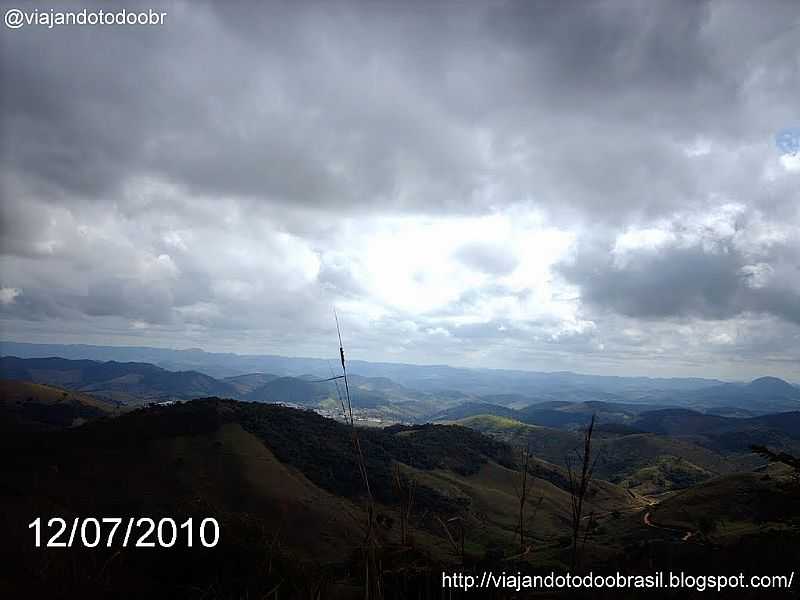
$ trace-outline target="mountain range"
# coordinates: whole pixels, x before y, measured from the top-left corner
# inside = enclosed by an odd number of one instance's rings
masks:
[[[450,391],[479,395],[515,394],[538,397],[543,400],[588,400],[601,399],[609,401],[624,399],[632,401],[652,395],[703,389],[725,383],[716,379],[627,377],[592,375],[564,372],[547,373],[530,371],[461,368],[444,365],[419,365],[348,360],[348,367],[352,373],[367,377],[386,378],[406,387],[428,393]],[[197,349],[179,350],[158,348],[47,344],[37,344],[3,341],[0,345],[0,355],[33,358],[57,356],[62,358],[126,362],[146,362],[173,371],[197,371],[218,378],[257,373],[270,373],[281,376],[298,376],[309,374],[319,378],[327,378],[338,363],[333,360],[265,355],[243,355],[231,353],[212,353]],[[600,393],[608,395],[599,399]]]
[[[800,410],[800,388],[775,377],[763,377],[744,384],[716,382],[712,380],[609,378],[558,373],[548,374],[488,371],[407,365],[391,365],[354,362],[351,379],[355,404],[364,409],[381,409],[399,419],[417,420],[424,419],[454,420],[483,412],[537,424],[557,427],[574,426],[583,420],[574,413],[598,413],[603,421],[625,423],[645,409],[683,407],[720,415],[745,416]],[[22,358],[5,354],[9,344],[4,344],[0,368],[1,377],[55,385],[95,394],[114,401],[129,403],[214,396],[254,401],[287,403],[335,410],[340,398],[334,382],[328,380],[332,372],[329,365],[324,373],[310,371],[289,376],[285,372],[261,371],[218,378],[197,370],[172,371],[151,363],[67,359],[62,357]],[[510,388],[524,388],[524,393],[517,391],[483,394],[490,378],[517,380]],[[442,381],[436,385],[431,384],[430,373],[440,373]],[[380,374],[387,370],[400,375],[402,382]],[[285,365],[298,360],[304,367],[306,359],[280,359]],[[36,344],[23,347],[27,354],[36,353]],[[452,388],[442,387],[445,380]],[[83,347],[72,347],[74,353]]]
[[[800,406],[800,387],[774,377],[764,377],[749,383],[730,383],[714,379],[626,377],[587,375],[566,372],[544,373],[521,371],[459,368],[442,365],[418,365],[349,361],[348,366],[352,374],[368,378],[374,382],[366,387],[395,400],[478,400],[518,408],[549,401],[573,402],[598,401],[661,406],[679,406],[727,414],[746,415],[749,410],[761,414],[783,410],[793,410]],[[0,341],[0,355],[27,358],[59,357],[64,359],[146,363],[167,371],[182,373],[179,378],[196,377],[192,389],[161,382],[154,391],[163,395],[173,393],[192,396],[212,394],[240,398],[279,377],[315,380],[330,378],[335,361],[267,355],[249,355],[210,353],[198,349],[180,350],[141,347],[35,344]],[[294,395],[300,398],[314,398],[309,388]],[[203,392],[204,386],[218,385],[203,376],[222,382],[221,386]]]

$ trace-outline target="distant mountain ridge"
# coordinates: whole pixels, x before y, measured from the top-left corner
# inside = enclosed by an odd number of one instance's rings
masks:
[[[796,387],[781,379],[774,377],[762,377],[745,384],[724,384],[687,392],[679,399],[681,405],[705,409],[721,407],[740,408],[748,410],[756,409],[762,413],[791,411],[800,409],[800,388]]]
[[[101,362],[88,360],[72,360],[56,357],[26,359],[10,356],[5,356],[0,359],[0,375],[4,379],[14,379],[60,386],[69,389],[85,392],[125,403],[148,400],[188,399],[212,395],[233,396],[237,393],[232,385],[196,371],[172,372],[147,363],[122,363],[114,361]]]
[[[747,388],[756,392],[766,392],[771,393],[800,395],[800,389],[777,377],[766,376],[758,378],[747,384]]]
[[[635,426],[646,431],[666,435],[690,436],[695,435],[718,436],[770,431],[776,431],[800,441],[800,411],[793,411],[743,418],[726,417],[702,413],[687,409],[667,409],[643,412],[635,422]]]
[[[352,360],[348,363],[351,373],[373,378],[387,378],[400,385],[424,392],[459,391],[477,395],[502,394],[518,394],[544,400],[581,400],[632,401],[657,393],[696,390],[723,384],[721,380],[697,378],[660,378],[590,375],[567,372],[544,372],[453,367],[445,365],[420,365]],[[30,358],[48,356],[81,359],[147,362],[169,370],[195,370],[217,378],[236,376],[252,373],[271,373],[277,376],[296,376],[309,373],[322,378],[330,376],[330,369],[336,366],[336,360],[268,355],[242,355],[231,353],[209,353],[198,349],[182,350],[160,348],[49,344],[36,344],[5,341],[0,343],[0,354]]]
[[[340,416],[340,394],[343,390],[337,390],[335,382],[309,375],[297,377],[281,376],[264,373],[252,373],[220,380],[196,371],[170,371],[148,363],[64,359],[59,357],[27,358],[0,356],[0,378],[52,385],[87,393],[125,405],[134,405],[156,401],[185,400],[213,396],[254,402],[288,404],[326,410]],[[394,416],[395,420],[408,421],[432,411],[437,401],[426,394],[406,388],[387,379],[351,375],[349,382],[354,406],[361,410],[377,409]],[[444,399],[443,404],[454,402]]]
[[[603,411],[613,411],[625,405],[647,407],[683,407],[744,417],[753,415],[800,410],[800,388],[776,377],[762,377],[747,383],[726,383],[715,379],[596,376],[564,372],[544,373],[522,371],[456,368],[444,365],[432,366],[350,361],[351,382],[357,383],[360,404],[365,408],[392,405],[393,418],[404,421],[430,417],[461,402],[487,402],[522,411],[537,403],[536,411],[555,409],[563,402],[578,404],[601,401]],[[307,384],[311,380],[329,378],[336,367],[336,362],[319,359],[210,353],[195,349],[179,350],[153,348],[52,345],[0,342],[0,355],[34,359],[57,356],[62,360],[103,360],[104,367],[81,367],[84,391],[108,393],[115,400],[127,402],[136,397],[161,398],[189,398],[209,395],[268,402],[278,401],[313,406],[327,398],[335,401],[336,393],[332,385],[316,388]],[[548,414],[540,412],[537,417],[550,427],[577,422],[558,412]],[[44,382],[56,385],[71,385],[68,379],[76,374],[63,372],[56,378],[52,372]],[[275,382],[282,378],[306,379],[307,383],[289,381]],[[91,375],[92,368],[101,369],[97,377]],[[428,404],[423,410],[416,400]]]

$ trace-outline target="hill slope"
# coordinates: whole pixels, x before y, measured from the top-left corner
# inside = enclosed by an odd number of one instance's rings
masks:
[[[86,394],[67,390],[53,386],[17,380],[0,380],[0,415],[3,419],[1,427],[5,430],[13,429],[48,430],[79,425],[90,419],[121,414],[121,408],[119,404],[90,396]]]
[[[658,493],[670,490],[685,488],[718,475],[749,468],[763,462],[748,452],[743,455],[726,455],[688,440],[649,433],[606,433],[599,429],[594,440],[596,461],[595,476],[643,494]],[[581,444],[581,433],[531,425],[504,418],[484,415],[463,419],[458,423],[519,447],[529,447],[534,455],[555,465],[564,467],[566,457],[574,454]]]

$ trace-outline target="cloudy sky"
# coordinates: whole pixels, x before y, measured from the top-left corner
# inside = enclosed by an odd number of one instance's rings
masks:
[[[164,26],[30,26],[0,31],[0,334],[9,340],[204,348],[208,350],[334,357],[336,350],[333,306],[338,310],[351,357],[372,360],[620,374],[708,375],[739,379],[768,373],[800,381],[800,158],[775,144],[779,132],[800,126],[800,3],[739,1],[501,2],[222,2],[116,3],[115,8],[164,10]],[[2,9],[109,9],[112,4],[4,2]]]

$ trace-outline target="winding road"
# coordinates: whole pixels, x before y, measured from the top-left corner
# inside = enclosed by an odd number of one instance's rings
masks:
[[[643,517],[643,523],[648,527],[662,530],[681,535],[681,541],[686,542],[690,541],[696,532],[694,531],[680,528],[658,525],[652,522],[651,511],[646,511]]]

